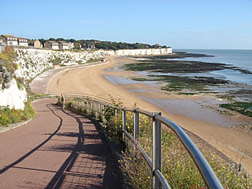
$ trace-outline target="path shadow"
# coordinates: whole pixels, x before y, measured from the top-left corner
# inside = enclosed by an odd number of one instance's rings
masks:
[[[40,148],[49,141],[50,141],[50,140],[60,129],[62,125],[63,119],[55,113],[53,109],[48,106],[53,105],[51,104],[47,104],[46,106],[54,115],[60,119],[60,123],[56,130],[51,134],[50,135],[48,138],[37,146],[27,153],[11,164],[7,166],[1,170],[0,171],[1,174],[8,170],[9,169],[13,167],[24,160],[25,159]]]
[[[119,179],[118,168],[117,164],[113,158],[112,154],[104,137],[104,136],[95,124],[91,121],[80,121],[84,116],[77,115],[75,114],[69,113],[65,111],[66,114],[76,119],[77,123],[78,123],[79,133],[74,133],[70,132],[60,133],[56,134],[59,136],[78,137],[78,141],[77,141],[76,145],[59,145],[52,148],[49,150],[58,151],[64,151],[69,152],[71,149],[71,153],[65,161],[52,179],[45,188],[60,188],[66,181],[66,177],[70,175],[71,177],[76,176],[76,179],[81,177],[85,177],[85,179],[90,179],[94,180],[94,183],[92,184],[92,188],[121,188],[121,184]],[[93,174],[87,174],[79,172],[78,173],[71,171],[73,167],[76,169],[75,163],[78,157],[83,154],[88,155],[84,157],[87,158],[91,161],[101,161],[101,162],[105,161],[105,175]],[[86,134],[82,126],[86,124],[93,124],[98,132],[99,133],[90,131],[92,134]],[[98,186],[95,182],[96,178],[103,178],[103,186]],[[85,144],[86,139],[94,139],[94,141],[100,141],[93,144]],[[69,183],[69,179],[67,184],[69,185],[73,184],[76,187],[86,187],[78,183]],[[77,166],[82,167],[87,165],[78,165]],[[79,158],[83,158],[82,156]]]

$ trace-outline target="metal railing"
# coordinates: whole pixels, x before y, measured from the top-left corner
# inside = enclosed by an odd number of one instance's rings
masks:
[[[103,111],[106,106],[108,106],[118,113],[118,110],[121,110],[122,114],[122,127],[123,139],[125,140],[126,138],[133,142],[140,151],[142,155],[151,169],[153,174],[152,183],[153,183],[152,188],[158,189],[159,188],[164,188],[169,189],[170,187],[166,179],[161,172],[161,124],[162,124],[171,129],[175,133],[186,149],[192,158],[196,165],[208,189],[209,188],[219,189],[223,188],[223,187],[209,164],[205,158],[200,151],[192,141],[182,129],[180,126],[166,118],[161,116],[161,113],[155,113],[142,110],[138,109],[139,108],[133,109],[119,109],[111,104],[107,101],[102,101],[98,98],[89,96],[81,95],[65,95],[66,99],[72,101],[72,108],[81,110],[85,110],[87,114],[91,114],[97,118],[100,117],[101,121],[105,121],[104,118],[104,113]],[[152,131],[153,135],[152,148],[152,160],[144,150],[138,143],[139,133],[139,114],[142,114],[151,118],[152,118]],[[126,111],[132,112],[134,115],[134,127],[133,136],[127,131],[126,126]]]

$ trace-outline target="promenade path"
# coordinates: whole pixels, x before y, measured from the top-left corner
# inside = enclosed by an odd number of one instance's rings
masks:
[[[109,148],[102,134],[94,123],[87,118],[76,114],[68,110],[63,111],[61,108],[55,105],[57,99],[43,99],[32,103],[37,113],[36,118],[25,125],[0,134],[0,189],[31,188],[109,188],[121,188],[116,163]]]

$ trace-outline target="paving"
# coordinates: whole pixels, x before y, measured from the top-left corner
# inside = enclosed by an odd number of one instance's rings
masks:
[[[0,133],[0,189],[31,188],[106,188],[121,188],[121,183],[119,177],[117,164],[103,135],[92,121],[85,117],[74,113],[68,110],[63,110],[59,107],[55,105],[57,99],[43,99],[32,103],[37,113],[36,118],[22,126]]]

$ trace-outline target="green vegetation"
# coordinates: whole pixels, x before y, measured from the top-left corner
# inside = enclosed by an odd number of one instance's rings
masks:
[[[221,70],[226,68],[226,64],[217,63],[219,64],[208,63],[196,61],[178,61],[162,59],[156,60],[158,59],[153,59],[155,60],[143,60],[138,63],[130,64],[126,64],[121,67],[127,69],[125,70],[136,71],[149,71],[163,73],[202,73],[210,71],[214,71]],[[159,56],[162,57],[164,56]]]
[[[0,110],[0,127],[7,126],[11,124],[14,124],[21,121],[25,121],[35,117],[36,113],[36,112],[33,108],[30,102],[27,102],[26,101],[24,110],[18,110],[11,108],[13,109],[7,108],[9,107],[5,107],[1,109]]]
[[[139,49],[154,48],[158,48],[162,47],[165,48],[168,46],[161,46],[157,44],[153,45],[140,43],[133,43],[117,42],[101,41],[99,41],[95,43],[95,47],[99,49],[117,50],[120,49]]]
[[[0,54],[0,89],[4,89],[9,88],[10,84],[10,81],[15,77],[14,74],[15,71],[18,67],[18,65],[13,63],[13,61],[16,57],[16,53],[13,49],[12,47],[7,46],[4,52]]]
[[[98,61],[102,61],[102,58],[96,59],[91,58],[91,59],[88,60],[87,63],[97,62]]]
[[[252,102],[233,102],[235,103],[225,104],[221,104],[220,107],[232,110],[233,111],[235,111],[248,116],[252,117]]]
[[[131,77],[133,78],[130,78],[131,80],[136,81],[154,81],[146,78],[145,78]]]
[[[52,63],[54,64],[52,65],[60,65],[62,60],[61,59],[60,57],[53,56],[55,57],[48,61]]]
[[[160,89],[167,91],[171,91],[180,92],[177,94],[184,95],[182,94],[188,95],[192,95],[197,93],[194,91],[201,92],[206,92],[205,86],[214,85],[225,84],[229,81],[213,78],[214,77],[186,76],[173,76],[167,74],[174,73],[204,73],[204,72],[220,70],[225,69],[225,64],[217,64],[207,63],[195,61],[171,61],[164,58],[168,56],[154,56],[154,59],[151,55],[151,60],[144,60],[134,64],[126,64],[122,66],[125,70],[136,71],[150,71],[154,73],[156,72],[160,74],[157,75],[153,74],[149,74],[147,78],[132,78],[133,80],[140,81],[162,81],[168,84]],[[189,89],[190,91],[185,93],[183,89]]]

